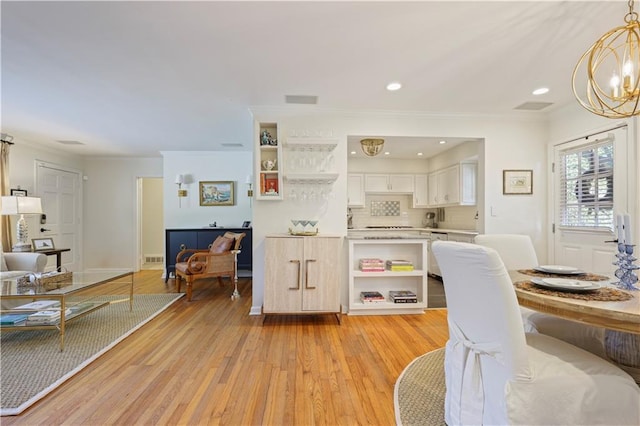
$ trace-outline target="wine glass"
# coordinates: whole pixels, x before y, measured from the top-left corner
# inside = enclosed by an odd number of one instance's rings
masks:
[[[299,220],[299,222],[302,227],[302,232],[304,232],[306,231],[306,227],[309,223],[309,221],[307,220]]]
[[[300,222],[299,220],[291,220],[291,222],[293,226],[292,230],[291,228],[291,233],[294,234],[297,232],[297,228]]]

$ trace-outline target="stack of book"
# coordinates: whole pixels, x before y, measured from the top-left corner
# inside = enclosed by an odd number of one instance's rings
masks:
[[[26,325],[47,325],[56,324],[60,321],[61,315],[61,310],[42,310],[44,311],[39,311],[28,316],[26,321]],[[65,315],[71,314],[71,309],[66,309]]]
[[[0,315],[0,325],[18,325],[24,323],[29,315],[25,313],[11,313],[7,314]]]
[[[386,266],[389,271],[413,271],[414,269],[412,262],[405,260],[387,260],[386,262]]]
[[[361,271],[366,272],[381,272],[385,271],[385,265],[383,259],[373,258],[362,258],[359,262],[359,267]]]
[[[395,303],[417,303],[417,298],[416,294],[410,291],[406,290],[402,290],[398,291],[389,291],[389,296],[391,300]]]
[[[363,303],[374,303],[385,302],[385,298],[384,297],[380,292],[374,291],[364,291],[360,293],[360,298]]]

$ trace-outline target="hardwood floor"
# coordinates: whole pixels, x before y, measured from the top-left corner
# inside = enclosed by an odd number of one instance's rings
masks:
[[[446,309],[428,310],[424,315],[360,316],[343,315],[340,326],[334,316],[268,316],[264,322],[262,316],[249,316],[251,301],[251,280],[243,277],[239,285],[241,299],[230,301],[231,286],[220,287],[215,280],[195,282],[192,303],[182,299],[87,367],[21,415],[1,418],[2,425],[105,424],[131,425],[138,424],[185,425],[223,424],[228,425],[350,425],[361,424],[394,425],[393,386],[401,371],[416,357],[444,345],[447,339]],[[175,292],[172,279],[166,285],[161,278],[161,271],[143,271],[135,275],[136,293]]]

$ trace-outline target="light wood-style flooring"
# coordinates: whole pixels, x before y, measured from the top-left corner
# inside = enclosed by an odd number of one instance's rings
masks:
[[[230,301],[231,286],[220,287],[215,279],[195,282],[192,303],[182,299],[19,416],[0,418],[1,425],[202,425],[213,424],[236,425],[394,425],[393,387],[399,374],[416,357],[444,345],[447,339],[446,309],[428,310],[424,315],[364,316],[342,316],[342,324],[338,325],[335,316],[268,316],[264,322],[262,316],[249,316],[251,301],[251,279],[240,280],[241,299]],[[172,280],[165,284],[159,271],[143,271],[135,275],[136,293],[159,293],[176,291]]]

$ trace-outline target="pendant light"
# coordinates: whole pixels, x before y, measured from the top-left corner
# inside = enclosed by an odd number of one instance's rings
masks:
[[[369,156],[375,156],[379,154],[382,150],[384,143],[384,139],[374,138],[367,138],[360,141],[362,149],[365,154]]]
[[[574,70],[572,78],[573,91],[578,101],[584,108],[593,113],[604,117],[617,119],[630,117],[640,114],[639,102],[640,98],[640,23],[638,19],[638,15],[634,10],[634,0],[628,0],[628,6],[629,10],[624,19],[625,25],[614,28],[602,36],[583,54]]]

